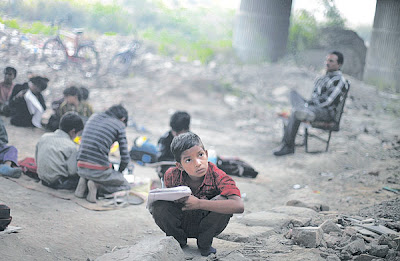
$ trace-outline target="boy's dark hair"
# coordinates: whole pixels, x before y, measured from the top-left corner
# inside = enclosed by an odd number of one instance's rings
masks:
[[[16,78],[17,74],[17,70],[13,67],[6,67],[4,70],[4,74],[8,73],[9,72],[13,73],[14,75],[14,79]]]
[[[124,123],[126,125],[127,125],[128,117],[128,113],[126,109],[121,105],[113,105],[113,106],[106,110],[105,113],[108,115],[116,118],[119,119],[125,118]]]
[[[330,54],[336,55],[338,58],[338,64],[339,64],[343,65],[344,59],[344,57],[342,53],[338,51],[331,51]]]
[[[180,132],[184,130],[189,130],[190,120],[190,116],[187,112],[181,111],[177,111],[171,116],[170,121],[170,126],[172,130],[176,132]]]
[[[82,100],[84,100],[84,101],[88,99],[89,95],[89,90],[86,88],[82,86],[82,87],[79,88],[80,92],[81,92]]]
[[[67,133],[73,129],[75,129],[75,132],[79,132],[79,131],[83,130],[84,126],[82,119],[76,112],[67,112],[62,116],[60,120],[59,129],[60,129]]]
[[[175,161],[179,162],[180,164],[181,160],[181,154],[185,151],[195,146],[199,146],[203,148],[204,150],[204,146],[199,136],[194,133],[190,132],[187,132],[180,135],[174,137],[172,142],[170,146],[170,149],[174,157]]]
[[[30,81],[37,87],[42,91],[43,91],[47,88],[47,84],[49,81],[49,79],[44,77],[39,76],[35,76],[31,78],[30,77]]]
[[[66,96],[77,96],[79,101],[81,101],[82,98],[80,90],[76,87],[75,86],[71,86],[67,88],[63,91],[63,95]]]

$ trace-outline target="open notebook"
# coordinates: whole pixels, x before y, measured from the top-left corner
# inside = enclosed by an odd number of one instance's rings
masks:
[[[170,201],[174,201],[184,197],[190,196],[192,192],[191,193],[191,189],[187,186],[177,186],[179,187],[167,188],[159,188],[151,190],[150,191],[148,196],[147,207],[149,209],[154,201],[161,200]]]

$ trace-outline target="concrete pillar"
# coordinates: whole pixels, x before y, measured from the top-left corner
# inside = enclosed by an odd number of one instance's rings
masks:
[[[400,0],[377,0],[376,9],[370,46],[368,49],[367,54],[364,76],[364,81],[368,82],[381,88],[395,90],[396,92],[400,92]]]
[[[247,62],[276,61],[286,53],[286,49],[290,19],[292,0],[241,0],[240,9],[236,17],[236,21],[233,39],[233,46],[238,56],[242,61]]]

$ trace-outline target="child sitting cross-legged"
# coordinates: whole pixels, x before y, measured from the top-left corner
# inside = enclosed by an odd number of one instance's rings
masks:
[[[240,192],[233,179],[224,172],[216,167],[213,163],[208,162],[208,154],[199,136],[191,132],[188,132],[175,137],[171,144],[171,150],[176,161],[176,167],[170,169],[165,173],[164,180],[165,187],[189,186],[192,192],[190,196],[174,202],[168,201],[157,201],[153,203],[152,210],[153,217],[157,225],[165,232],[167,236],[173,236],[180,244],[182,248],[187,245],[187,238],[196,238],[198,247],[202,256],[207,256],[212,253],[216,253],[216,249],[212,247],[213,238],[223,231],[234,213],[243,213],[244,209],[244,205],[240,196]]]

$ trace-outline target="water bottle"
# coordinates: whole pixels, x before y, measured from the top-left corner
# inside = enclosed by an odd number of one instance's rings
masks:
[[[212,146],[208,151],[208,161],[211,162],[215,164],[217,164],[217,156],[216,152]]]

